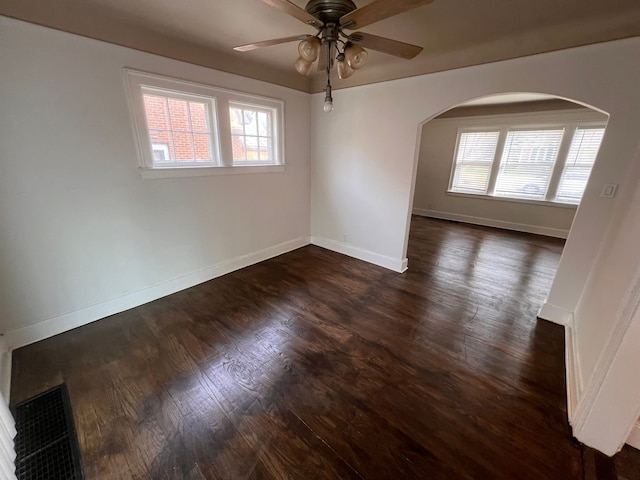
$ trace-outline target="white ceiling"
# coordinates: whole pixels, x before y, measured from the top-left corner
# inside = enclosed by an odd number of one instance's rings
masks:
[[[291,66],[297,56],[296,42],[243,53],[231,50],[235,45],[304,33],[315,33],[312,28],[257,0],[1,0],[0,14],[174,58],[284,85],[304,91],[321,91],[325,82],[322,74],[314,74],[311,78],[301,77]],[[425,50],[412,61],[370,51],[369,63],[348,80],[335,82],[335,88],[375,82],[473,65],[610,40],[640,35],[640,0],[436,0],[431,4],[363,28],[367,32],[422,46]],[[369,0],[354,0],[359,7],[368,4]],[[304,9],[306,0],[291,0]]]

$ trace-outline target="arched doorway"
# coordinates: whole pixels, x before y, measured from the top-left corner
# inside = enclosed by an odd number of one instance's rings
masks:
[[[425,216],[563,238],[567,236],[599,149],[608,119],[606,114],[574,102],[543,94],[519,93],[486,96],[466,102],[444,112],[420,126],[416,179],[413,200],[412,213]]]
[[[445,110],[421,123],[418,130],[410,213],[423,216],[567,239],[583,193],[587,186],[609,118],[605,112],[576,101],[540,93],[521,92],[496,94],[474,98]],[[567,312],[545,301],[541,317],[562,324],[566,323]],[[615,185],[609,189],[615,194]]]

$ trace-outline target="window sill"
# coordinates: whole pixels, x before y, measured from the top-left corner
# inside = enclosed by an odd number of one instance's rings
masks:
[[[250,166],[235,166],[231,167],[223,166],[189,167],[143,168],[137,169],[144,180],[151,179],[176,178],[222,175],[247,174],[270,173],[277,173],[285,171],[285,165],[261,165],[259,166],[254,165]]]
[[[520,198],[504,197],[481,194],[466,193],[447,191],[446,194],[451,196],[455,196],[467,198],[471,198],[504,202],[527,204],[531,205],[572,209],[577,209],[578,204],[565,203],[545,200],[535,200]]]

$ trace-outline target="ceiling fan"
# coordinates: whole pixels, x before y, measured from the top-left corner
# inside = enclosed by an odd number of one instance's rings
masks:
[[[352,0],[309,0],[304,10],[288,0],[262,0],[267,4],[317,29],[316,35],[303,34],[242,45],[233,48],[238,51],[247,51],[289,42],[300,41],[298,46],[299,56],[294,65],[297,71],[308,76],[317,60],[317,71],[326,71],[327,81],[324,109],[326,113],[333,110],[332,90],[330,76],[333,66],[337,63],[337,72],[340,79],[348,78],[366,63],[368,54],[364,47],[410,60],[422,51],[422,47],[358,31],[348,34],[343,30],[354,30],[432,2],[434,0],[376,0],[358,9]]]

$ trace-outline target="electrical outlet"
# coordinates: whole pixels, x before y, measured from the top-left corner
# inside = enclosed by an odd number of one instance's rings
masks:
[[[605,184],[603,187],[601,194],[601,197],[606,198],[614,198],[616,194],[618,185],[616,184]]]

